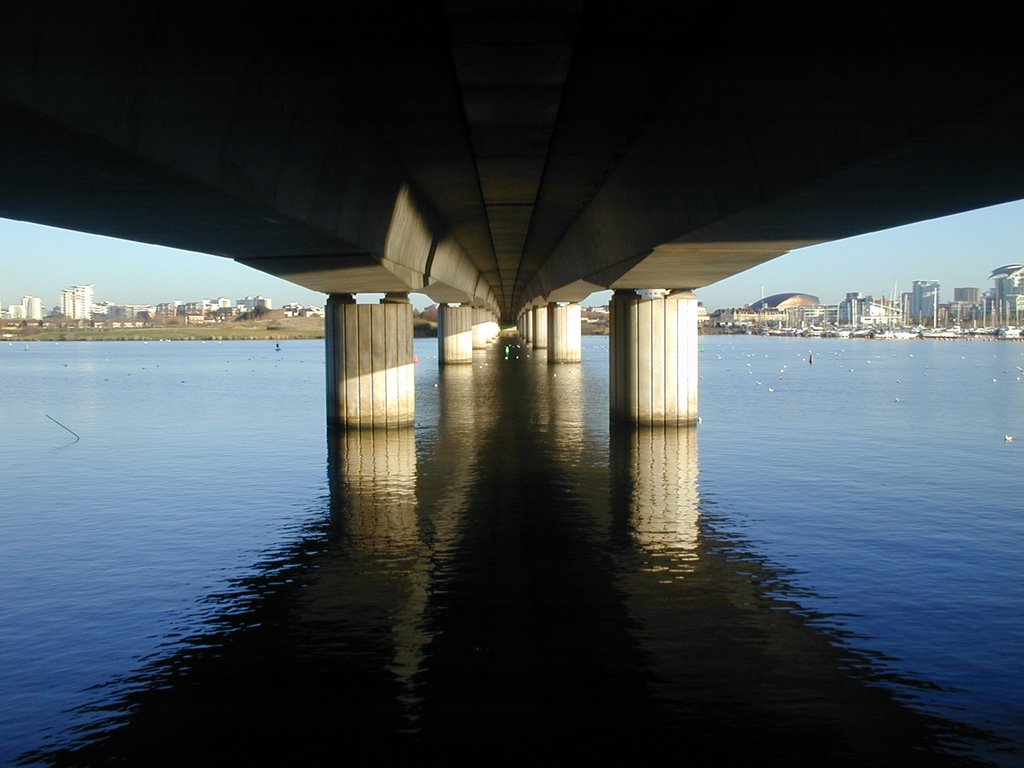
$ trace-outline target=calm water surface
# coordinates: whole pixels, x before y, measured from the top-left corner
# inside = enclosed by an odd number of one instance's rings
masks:
[[[643,756],[668,741],[698,765],[754,756],[830,765],[1019,765],[1024,744],[1024,572],[1023,557],[1024,343],[701,337],[701,425],[693,431],[622,430],[608,427],[607,339],[587,337],[583,364],[552,366],[515,346],[478,352],[474,365],[437,369],[435,340],[417,340],[417,426],[400,432],[324,436],[322,342],[223,342],[7,344],[0,346],[0,426],[0,763],[73,765],[218,763],[275,753],[293,760],[318,754],[326,743],[342,757],[443,753]]]

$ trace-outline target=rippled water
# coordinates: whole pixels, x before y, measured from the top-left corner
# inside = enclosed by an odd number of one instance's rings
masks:
[[[278,754],[293,758],[317,754],[326,743],[346,757],[460,752],[639,756],[666,739],[696,762],[773,756],[822,764],[950,764],[972,756],[1015,766],[1024,742],[1021,515],[1024,432],[1024,345],[1010,343],[701,337],[701,426],[667,433],[608,428],[607,340],[586,337],[583,364],[553,366],[515,346],[478,352],[474,365],[438,369],[434,340],[417,340],[417,426],[411,430],[324,437],[322,343],[225,342],[12,344],[2,346],[0,488],[0,763],[182,764]]]

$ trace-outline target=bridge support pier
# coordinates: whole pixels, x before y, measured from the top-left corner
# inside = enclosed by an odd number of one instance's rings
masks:
[[[546,306],[535,307],[531,310],[533,334],[532,343],[534,349],[546,349],[548,345],[548,340],[547,336],[548,332],[548,307]]]
[[[327,421],[330,428],[356,429],[401,427],[411,425],[414,419],[414,389],[412,307],[406,294],[389,294],[378,304],[357,304],[352,294],[330,294],[325,311],[327,406]]]
[[[559,302],[548,305],[548,331],[547,335],[548,345],[548,363],[569,363],[580,362],[582,358],[581,321],[581,307],[578,303]]]
[[[438,307],[438,335],[439,361],[440,365],[457,364],[471,364],[473,360],[474,338],[474,308],[464,305],[449,304]]]
[[[485,349],[494,336],[493,331],[494,324],[490,311],[484,308],[472,308],[472,343],[473,349]]]
[[[646,290],[615,290],[610,305],[610,383],[611,416],[614,421],[642,425],[692,425],[697,421],[698,388],[697,297],[690,291]]]

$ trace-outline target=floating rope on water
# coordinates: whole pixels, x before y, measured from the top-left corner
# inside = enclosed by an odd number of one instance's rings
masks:
[[[76,438],[76,442],[80,440],[80,436],[76,433],[52,417],[46,414],[44,414],[47,418],[54,422],[74,436]]]

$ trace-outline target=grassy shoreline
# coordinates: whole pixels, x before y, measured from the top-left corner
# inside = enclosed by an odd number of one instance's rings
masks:
[[[276,318],[247,321],[234,321],[196,325],[157,325],[139,328],[108,328],[74,327],[44,328],[30,326],[4,329],[0,340],[9,342],[102,341],[249,340],[294,340],[323,339],[325,334],[323,318]],[[416,337],[436,336],[436,325],[418,321],[413,328]]]

